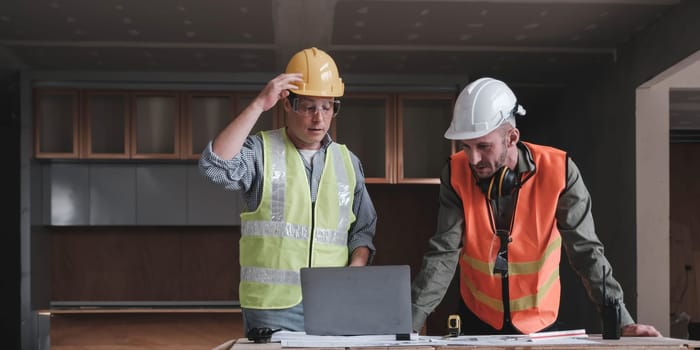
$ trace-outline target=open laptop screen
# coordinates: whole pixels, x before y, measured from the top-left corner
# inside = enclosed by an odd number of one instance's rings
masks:
[[[305,329],[306,333],[312,335],[365,335],[396,334],[399,339],[408,337],[412,331],[410,291],[410,268],[406,265],[386,265],[382,266],[301,268],[301,276]]]

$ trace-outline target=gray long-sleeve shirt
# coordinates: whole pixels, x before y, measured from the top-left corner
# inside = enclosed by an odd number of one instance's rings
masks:
[[[556,220],[571,266],[581,278],[584,286],[591,300],[600,308],[603,303],[603,282],[606,282],[606,295],[620,301],[622,314],[621,325],[635,323],[622,302],[623,296],[622,288],[612,276],[612,269],[604,254],[604,248],[595,232],[593,217],[591,211],[591,198],[575,163],[568,158],[566,186],[558,200],[556,212]],[[464,210],[462,201],[451,185],[449,162],[443,169],[440,186],[438,224],[436,232],[429,242],[427,250],[424,256],[421,270],[414,280],[412,287],[412,309],[414,330],[420,330],[428,315],[436,308],[443,298],[457,268],[464,234]],[[534,170],[535,166],[529,150],[520,142],[517,173]],[[513,205],[506,199],[491,207],[501,212],[495,212],[495,219],[512,216]],[[605,266],[608,277],[603,279],[603,266]]]
[[[261,201],[263,182],[263,144],[262,137],[256,134],[248,136],[240,152],[230,160],[226,160],[219,157],[212,151],[212,141],[207,146],[200,158],[199,165],[201,172],[213,182],[222,185],[227,189],[243,191],[245,203],[248,211],[256,210]],[[348,233],[348,248],[351,253],[356,247],[367,246],[370,251],[370,262],[376,251],[373,242],[375,231],[377,215],[364,183],[364,174],[359,159],[351,152],[351,159],[356,175],[356,183],[353,201],[353,210],[356,220],[351,226]],[[325,153],[332,140],[327,134],[318,153],[312,159],[312,164],[300,155],[304,162],[309,183],[312,203],[315,201],[321,176],[325,163]]]

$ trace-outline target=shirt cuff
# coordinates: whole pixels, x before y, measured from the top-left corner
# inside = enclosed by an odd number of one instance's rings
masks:
[[[210,141],[202,153],[201,158],[201,162],[208,164],[212,164],[218,167],[223,168],[229,168],[236,167],[240,163],[241,155],[243,149],[231,159],[227,160],[220,157],[213,151],[213,141]]]
[[[348,248],[351,255],[357,247],[367,247],[369,250],[369,255],[367,263],[367,265],[371,265],[372,262],[376,252],[376,250],[371,241],[367,242],[362,242],[362,240],[356,240],[349,243]]]
[[[622,305],[621,303],[621,327],[623,327],[630,324],[634,324],[635,322],[626,308],[623,303]]]
[[[425,323],[426,320],[429,314],[419,309],[414,305],[412,305],[412,315],[413,331],[418,332],[419,332]]]

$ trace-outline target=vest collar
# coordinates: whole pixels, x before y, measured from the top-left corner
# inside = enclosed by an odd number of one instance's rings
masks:
[[[330,135],[327,133],[321,141],[321,145],[320,150],[324,150],[325,151],[330,145],[333,141]]]
[[[536,170],[536,166],[531,152],[525,143],[518,141],[517,146],[519,155],[518,156],[518,162],[516,166],[516,170],[518,174],[525,174],[525,177],[520,179],[523,183],[533,175]]]
[[[319,149],[320,151],[324,151],[324,153],[333,141],[331,137],[327,132],[326,134],[321,141],[321,145]],[[291,140],[289,136],[289,134],[287,134],[287,129],[288,128],[284,127],[284,134],[285,132],[287,138]]]

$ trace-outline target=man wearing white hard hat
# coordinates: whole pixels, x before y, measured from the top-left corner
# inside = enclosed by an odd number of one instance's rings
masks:
[[[619,332],[624,336],[660,336],[653,326],[636,324],[623,304],[623,290],[612,274],[610,264],[603,254],[603,246],[595,232],[591,208],[591,199],[576,165],[563,150],[521,141],[515,118],[526,113],[512,91],[504,82],[490,78],[481,78],[469,84],[460,94],[456,102],[452,123],[445,134],[446,138],[457,142],[462,151],[452,155],[441,176],[439,217],[436,233],[430,240],[421,270],[414,280],[412,288],[414,330],[421,329],[427,317],[440,304],[458,265],[459,272],[461,329],[467,334],[526,334],[547,330],[556,330],[560,301],[559,266],[562,246],[566,251],[572,266],[582,279],[592,301],[602,310],[604,305],[615,305],[619,313]]]

